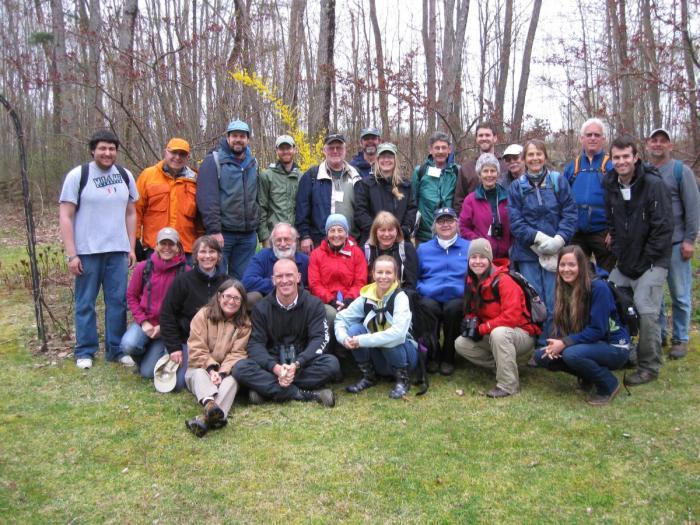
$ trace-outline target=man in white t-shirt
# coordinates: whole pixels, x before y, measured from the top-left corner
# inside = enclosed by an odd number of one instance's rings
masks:
[[[96,318],[96,298],[102,287],[105,305],[105,352],[107,361],[117,361],[126,366],[134,366],[133,360],[120,351],[120,341],[126,327],[126,292],[129,268],[136,262],[134,250],[136,218],[135,201],[139,199],[134,178],[129,171],[116,164],[119,142],[115,134],[108,130],[101,130],[92,135],[89,145],[93,161],[76,167],[66,174],[60,197],[59,224],[69,270],[75,277],[75,325],[76,343],[74,353],[77,366],[82,369],[89,369],[99,346]]]

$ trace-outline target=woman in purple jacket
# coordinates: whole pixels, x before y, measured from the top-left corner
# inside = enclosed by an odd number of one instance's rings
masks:
[[[504,188],[497,182],[500,176],[500,165],[498,160],[492,153],[485,153],[478,158],[475,169],[480,179],[480,183],[476,189],[465,198],[459,218],[460,230],[460,235],[467,240],[473,240],[479,238],[485,238],[490,242],[494,259],[507,258],[512,241],[507,209],[508,190]]]
[[[165,227],[158,232],[155,250],[148,259],[138,264],[134,270],[127,291],[127,303],[134,320],[122,338],[120,347],[122,352],[131,357],[139,364],[139,371],[142,377],[152,378],[156,362],[165,352],[165,347],[160,336],[160,318],[161,304],[171,284],[178,274],[188,269],[177,231],[169,227]]]

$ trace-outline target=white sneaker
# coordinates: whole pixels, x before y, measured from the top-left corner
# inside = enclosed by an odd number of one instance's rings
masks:
[[[119,363],[126,367],[134,367],[136,364],[132,357],[128,355],[123,355],[118,361]]]
[[[90,369],[92,366],[93,362],[91,358],[80,358],[76,360],[76,366],[80,369]]]

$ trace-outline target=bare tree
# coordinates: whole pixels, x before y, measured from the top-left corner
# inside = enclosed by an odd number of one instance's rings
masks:
[[[310,117],[309,135],[315,136],[323,130],[329,128],[331,104],[332,85],[335,76],[334,65],[335,21],[335,0],[320,0],[321,10],[321,22],[319,26],[319,37],[315,83],[312,98],[312,111]]]
[[[542,4],[542,0],[534,0],[533,5],[533,10],[527,35],[523,54],[519,84],[513,119],[511,140],[520,141],[522,130],[522,121],[529,78],[532,50]]]
[[[382,44],[381,34],[376,12],[376,0],[369,0],[370,10],[370,17],[373,29],[376,53],[376,60],[379,100],[380,116],[384,133],[388,134],[390,129],[389,125],[388,106],[388,90],[384,68],[384,58]]]
[[[423,0],[422,19],[422,35],[426,66],[426,95],[427,117],[427,131],[430,135],[436,128],[436,111],[435,113],[437,88],[436,73],[437,69],[436,58],[436,44],[437,40],[436,23],[436,0]]]
[[[698,121],[700,118],[700,107],[698,106],[696,76],[695,78],[694,66],[700,67],[696,58],[695,52],[689,32],[688,7],[688,0],[680,0],[681,12],[681,24],[683,36],[683,54],[688,90],[688,101],[690,108],[691,115],[690,122],[690,132],[692,140],[693,150],[693,155],[696,159],[693,165],[697,164],[700,153],[700,133]]]
[[[289,18],[287,57],[285,64],[284,79],[283,98],[291,107],[296,108],[298,104],[300,70],[302,53],[302,42],[304,37],[303,30],[303,22],[306,3],[304,0],[292,0]]]
[[[505,5],[504,26],[502,39],[499,70],[494,103],[496,125],[498,129],[498,136],[503,137],[503,128],[505,113],[504,107],[505,103],[505,95],[508,79],[512,34],[513,12],[513,0],[506,0]]]

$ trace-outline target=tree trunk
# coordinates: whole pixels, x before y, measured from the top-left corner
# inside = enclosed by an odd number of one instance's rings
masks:
[[[662,126],[662,114],[660,106],[660,96],[658,84],[659,78],[659,66],[656,51],[656,45],[655,38],[651,21],[651,9],[650,0],[642,0],[642,4],[641,8],[643,21],[643,27],[645,44],[644,48],[651,72],[651,81],[647,82],[652,110],[652,128],[656,128]]]
[[[299,90],[298,90],[300,74],[302,49],[302,40],[304,39],[303,26],[303,20],[306,4],[305,0],[292,0],[290,11],[289,22],[287,52],[287,59],[285,65],[284,77],[283,98],[286,104],[293,108],[297,108],[298,102]]]
[[[499,137],[503,138],[505,109],[504,110],[505,98],[509,69],[512,33],[513,9],[513,0],[506,0],[505,4],[504,27],[501,46],[500,63],[499,74],[496,89],[495,99],[496,125]]]
[[[370,10],[370,17],[372,24],[374,36],[376,52],[376,60],[379,100],[379,104],[381,123],[384,134],[388,135],[390,131],[388,111],[388,90],[384,68],[384,60],[381,36],[379,25],[376,12],[376,0],[369,0]]]
[[[695,160],[693,167],[697,164],[700,153],[700,132],[698,124],[698,119],[700,119],[700,109],[698,105],[696,80],[693,66],[697,63],[694,59],[695,55],[691,38],[690,39],[689,28],[688,4],[687,0],[680,0],[681,10],[681,24],[683,35],[683,41],[684,61],[687,79],[687,88],[690,117],[690,132],[692,140],[692,155]]]
[[[528,85],[532,50],[534,40],[538,23],[542,0],[534,0],[533,5],[533,10],[527,35],[524,49],[518,90],[512,128],[512,136],[511,140],[518,141],[521,139],[522,129],[522,123],[526,94]]]
[[[67,58],[65,36],[65,25],[62,0],[51,0],[51,25],[53,36],[53,49],[52,53],[55,61],[55,71],[56,77],[54,83],[54,129],[58,128],[58,134],[62,131],[66,131],[65,123],[69,128],[73,128],[75,117],[70,97],[66,92],[65,83],[68,77]]]
[[[118,78],[123,79],[123,85],[124,89],[122,91],[124,99],[123,103],[129,111],[133,111],[134,99],[133,87],[134,83],[134,35],[136,20],[138,13],[138,0],[125,0],[123,7],[123,18],[119,30],[118,46],[120,54],[119,61],[119,66],[116,71]],[[128,147],[131,143],[131,139],[133,124],[130,118],[123,133],[122,140]]]
[[[319,38],[315,84],[311,102],[312,106],[312,113],[310,121],[310,136],[315,137],[329,128],[331,105],[332,85],[335,77],[334,64],[335,20],[335,0],[320,0],[321,8],[321,22],[319,26]]]
[[[618,109],[619,113],[618,120],[621,128],[620,131],[629,133],[634,132],[634,103],[632,97],[630,73],[630,66],[628,56],[628,37],[626,19],[626,0],[608,0],[610,3],[610,12],[618,64],[618,74],[616,79],[620,86],[620,105]]]
[[[422,21],[422,36],[425,55],[426,67],[426,96],[427,118],[427,131],[430,135],[436,128],[436,114],[435,110],[436,104],[436,73],[437,69],[436,58],[436,4],[435,0],[423,0]]]
[[[469,0],[445,0],[445,23],[443,39],[442,62],[442,83],[438,100],[438,107],[444,121],[455,142],[461,138],[461,98],[462,94],[461,83],[462,59],[467,21],[469,10]],[[456,25],[451,25],[454,18]]]
[[[87,60],[86,69],[87,99],[89,103],[86,119],[87,123],[90,128],[99,128],[104,126],[101,84],[101,53],[100,36],[102,28],[102,21],[99,0],[87,0],[88,4],[87,12],[81,12],[82,24],[87,30]]]

